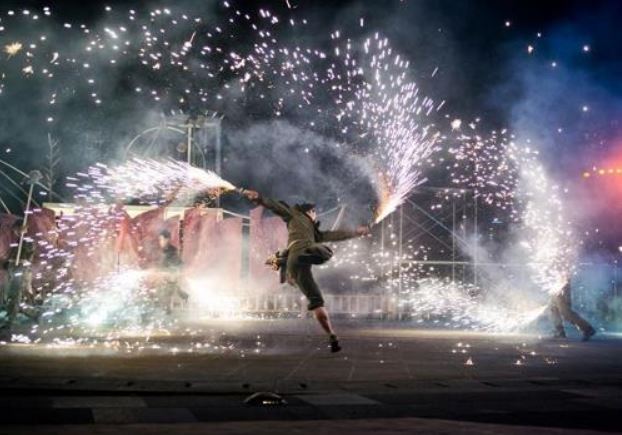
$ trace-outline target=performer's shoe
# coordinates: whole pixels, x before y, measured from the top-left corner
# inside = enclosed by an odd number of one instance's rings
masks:
[[[583,342],[590,340],[590,339],[594,334],[595,336],[596,330],[592,327],[590,325],[590,328],[584,331],[583,330],[582,341],[585,341]]]
[[[342,349],[336,336],[337,335],[331,335],[330,338],[330,347],[331,353],[336,353],[342,350]]]

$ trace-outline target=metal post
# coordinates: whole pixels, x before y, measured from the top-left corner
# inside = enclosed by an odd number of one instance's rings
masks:
[[[477,193],[477,189],[475,189],[473,194],[474,208],[474,240],[473,245],[474,243],[473,262],[473,278],[474,286],[478,286],[478,278],[477,280],[478,274],[477,266],[478,260],[478,214]]]
[[[187,143],[187,161],[188,165],[192,165],[192,145],[193,127],[190,120],[188,122]]]
[[[20,236],[16,258],[16,266],[19,266],[21,257],[22,247],[23,247],[24,235],[27,228],[27,224],[28,220],[30,206],[34,187],[34,182],[31,181],[30,187],[29,189],[25,211],[22,226],[20,232]]]
[[[402,278],[402,272],[403,250],[403,203],[400,207],[399,222],[399,237],[398,241],[399,245],[398,271],[398,275],[399,281],[398,288],[400,295],[403,289]]]
[[[381,275],[384,279],[384,272],[385,268],[384,263],[384,257],[385,237],[385,220],[382,220],[381,225],[381,237],[380,241],[381,245],[380,249],[381,253]]]
[[[462,211],[461,220],[462,224],[461,232],[461,236],[463,240],[467,240],[467,209],[468,205],[467,198],[467,193],[466,189],[463,193],[462,202]],[[462,283],[465,283],[467,279],[467,265],[462,265]]]
[[[398,241],[399,245],[398,268],[398,298],[401,297],[403,290],[403,274],[402,270],[403,258],[403,210],[404,204],[400,205],[399,224],[399,234]],[[401,320],[401,314],[399,311],[399,306],[392,303],[391,308],[393,311],[393,316],[394,320]]]
[[[217,175],[221,176],[222,168],[222,155],[221,132],[221,123],[218,119],[215,125],[216,134],[215,145],[215,162],[214,169]],[[216,199],[216,207],[220,207],[220,195]]]
[[[618,295],[618,263],[616,259],[614,262],[614,295],[617,299]]]
[[[456,246],[455,241],[456,241],[455,237],[456,227],[456,213],[455,196],[452,196],[452,283],[455,283],[455,250]]]
[[[215,156],[215,171],[220,177],[222,169],[222,155],[221,132],[221,123],[219,119],[216,125],[216,133]]]

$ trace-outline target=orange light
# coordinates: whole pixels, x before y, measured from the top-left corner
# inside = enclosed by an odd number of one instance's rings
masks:
[[[583,175],[584,178],[588,178],[592,175],[588,172],[584,172]]]

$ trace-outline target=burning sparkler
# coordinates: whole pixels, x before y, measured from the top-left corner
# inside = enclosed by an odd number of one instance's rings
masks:
[[[91,167],[88,173],[94,184],[114,198],[125,200],[133,198],[143,198],[160,195],[164,192],[170,192],[181,187],[186,191],[201,192],[207,192],[214,196],[218,196],[225,192],[231,192],[236,190],[235,186],[218,176],[215,172],[194,167],[184,162],[170,160],[164,161],[134,158],[124,164],[110,168],[101,164]]]

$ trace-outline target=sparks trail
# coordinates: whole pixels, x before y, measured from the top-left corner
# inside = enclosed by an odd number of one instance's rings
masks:
[[[172,160],[160,161],[152,159],[144,159],[134,158],[124,164],[109,168],[101,163],[91,167],[88,172],[88,177],[93,186],[108,194],[112,199],[125,201],[133,199],[144,200],[150,197],[160,199],[164,195],[180,189],[186,192],[206,192],[213,196],[218,196],[223,193],[236,190],[234,185],[224,180],[214,172],[194,167],[186,163]]]
[[[358,44],[338,30],[331,34],[331,50],[292,45],[277,38],[281,29],[295,27],[304,33],[306,20],[291,12],[289,19],[283,19],[266,8],[261,8],[256,15],[237,9],[234,2],[222,2],[224,20],[215,22],[174,9],[156,8],[143,15],[130,9],[124,17],[123,11],[107,8],[103,24],[96,30],[66,22],[57,32],[14,42],[4,48],[11,57],[6,61],[16,66],[4,81],[23,80],[25,67],[33,75],[41,76],[49,98],[49,113],[45,121],[53,124],[63,120],[57,109],[64,101],[67,87],[74,89],[71,95],[86,98],[85,104],[103,108],[109,101],[99,77],[116,76],[125,64],[137,67],[135,97],[163,106],[191,107],[195,110],[225,108],[228,102],[238,105],[260,104],[275,117],[290,116],[305,112],[306,128],[313,129],[328,122],[334,124],[338,142],[353,143],[350,150],[370,162],[369,176],[377,191],[376,223],[394,211],[417,185],[423,183],[425,166],[435,149],[438,135],[426,118],[441,107],[419,92],[417,85],[408,78],[409,62],[393,50],[386,38],[377,33]],[[52,12],[45,7],[43,15],[27,14],[24,25],[31,26],[34,34]],[[78,42],[77,46],[63,43],[67,37]],[[250,44],[239,36],[244,33],[251,36]],[[8,21],[7,34],[13,29],[12,22]]]
[[[387,39],[376,33],[373,37],[365,40],[361,47],[357,47],[349,40],[337,46],[336,53],[346,70],[346,86],[336,86],[335,105],[342,132],[353,134],[366,144],[374,170],[373,177],[378,199],[373,222],[378,223],[400,206],[415,187],[425,182],[423,171],[431,155],[438,150],[437,143],[441,133],[433,131],[433,125],[426,119],[437,108],[431,98],[420,95],[416,84],[408,79],[409,62],[393,51]],[[335,35],[334,39],[339,39],[340,35]]]

